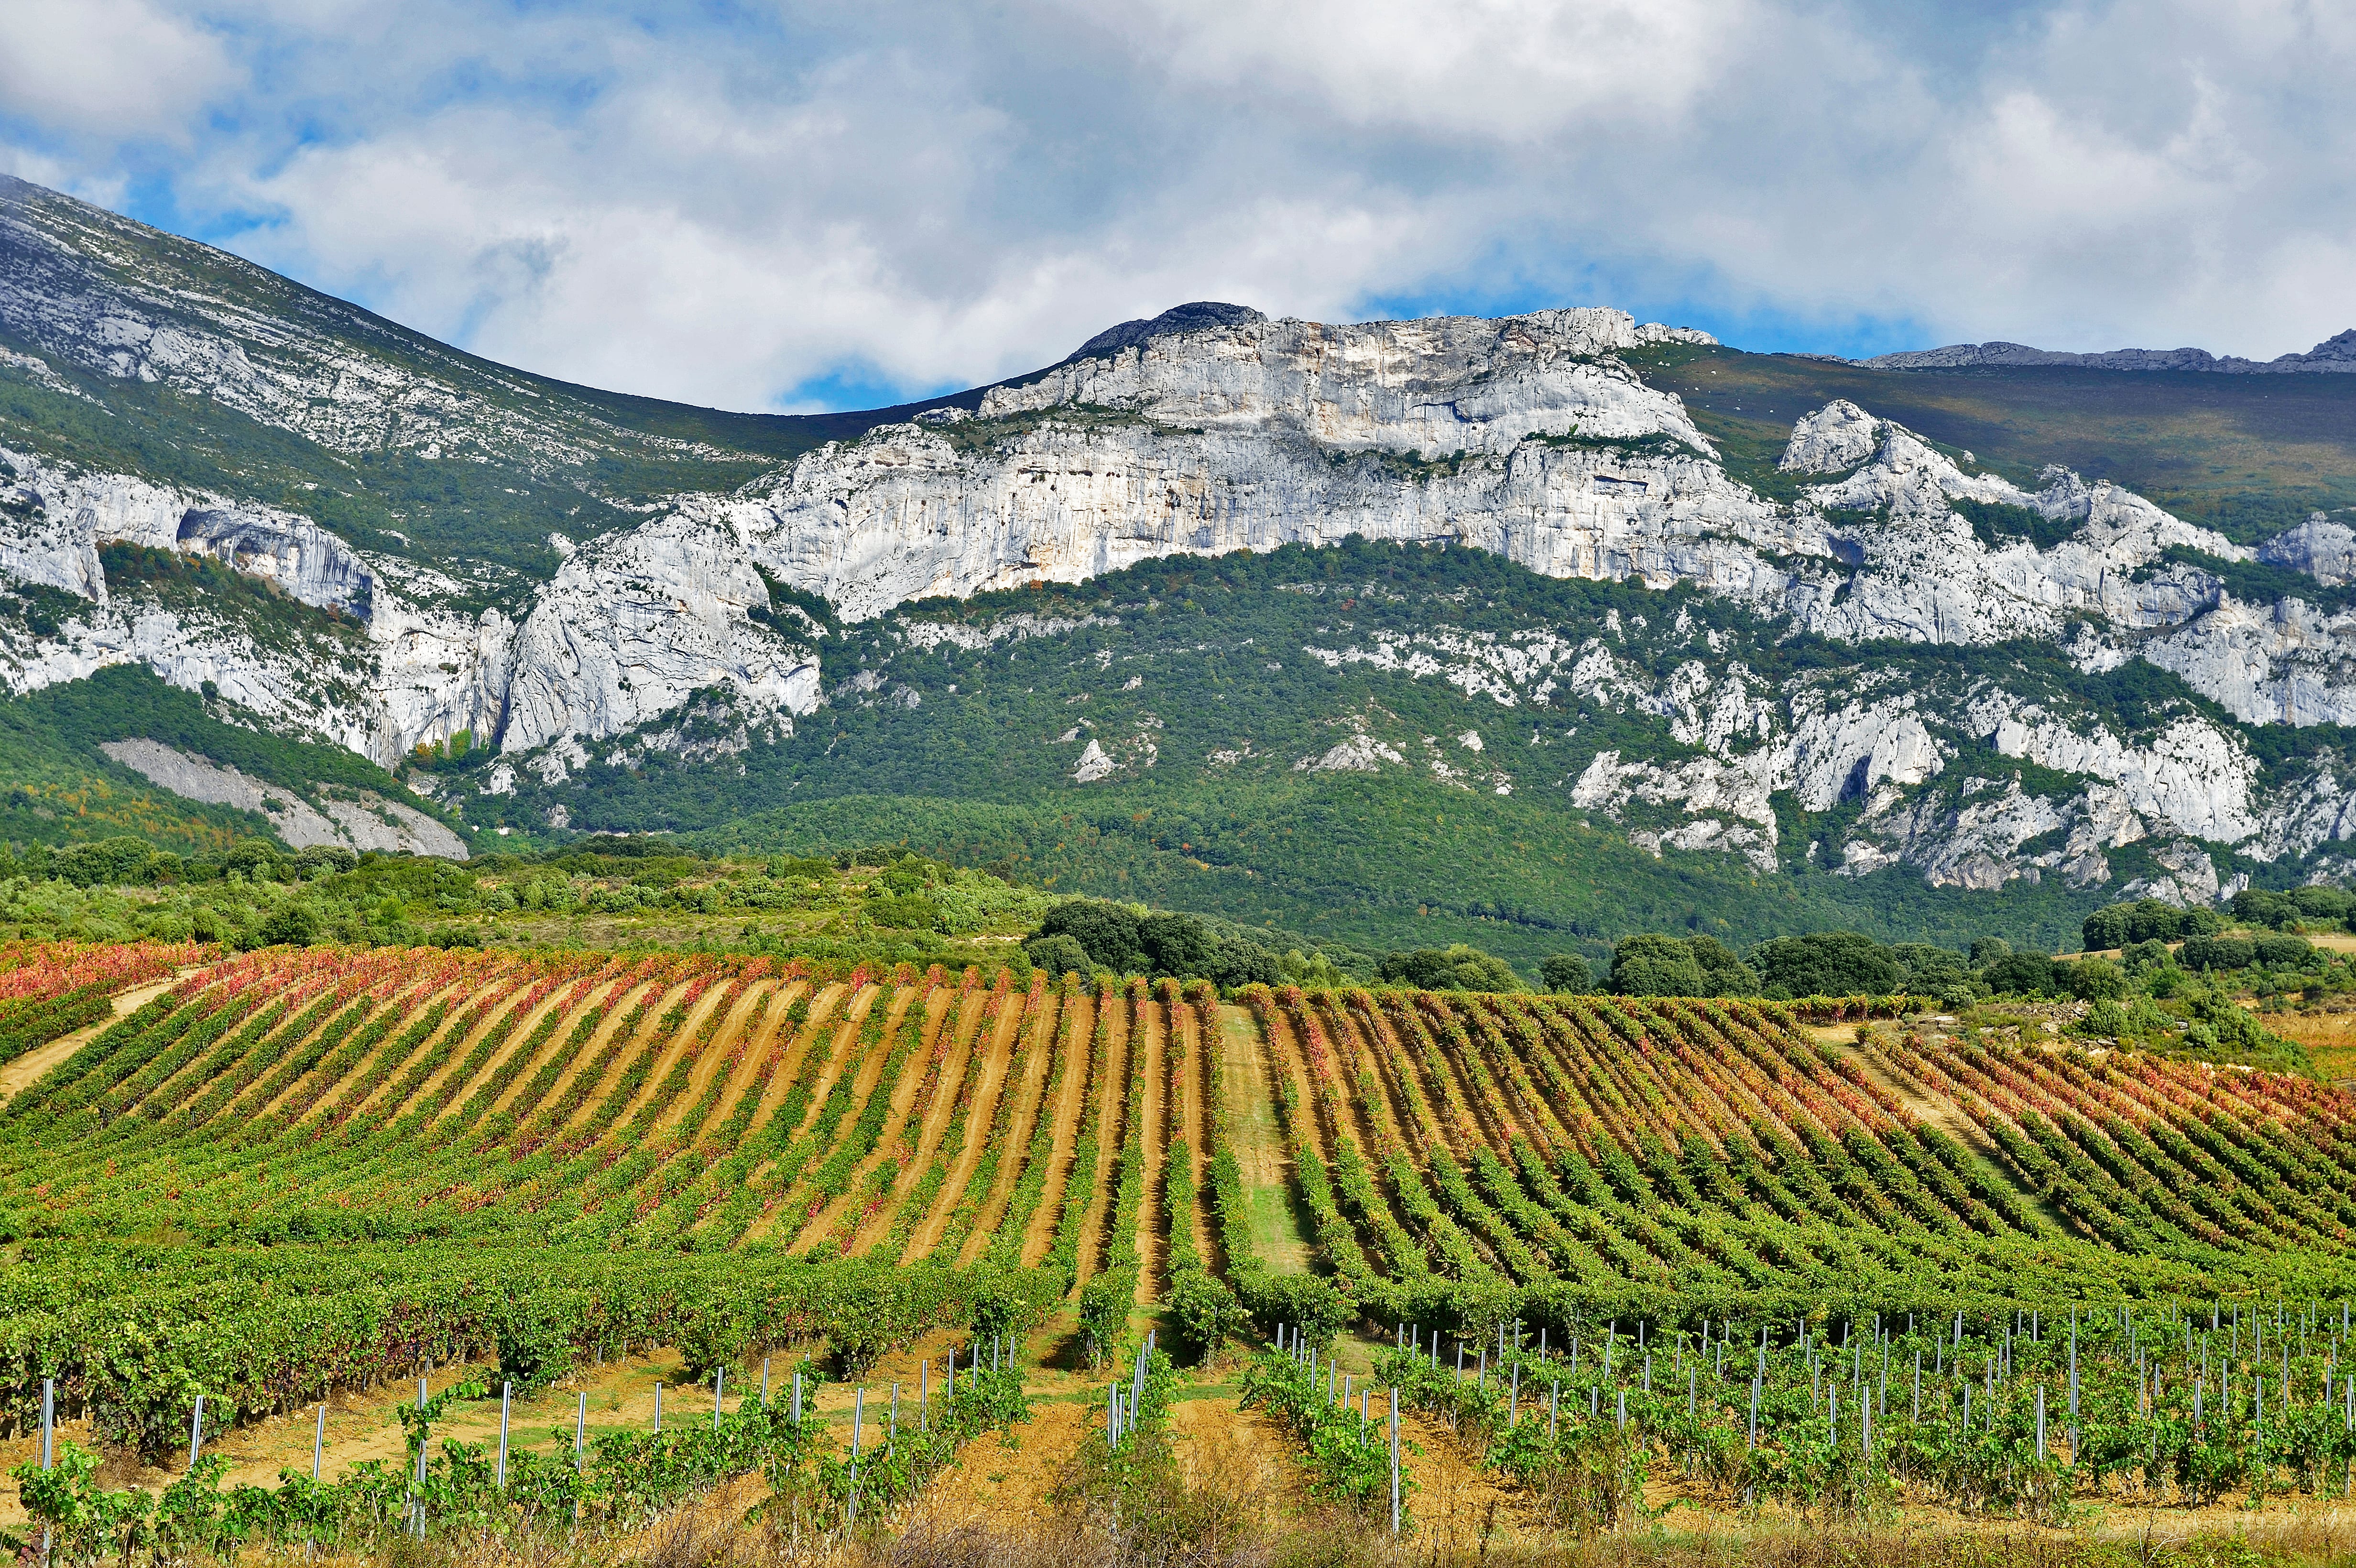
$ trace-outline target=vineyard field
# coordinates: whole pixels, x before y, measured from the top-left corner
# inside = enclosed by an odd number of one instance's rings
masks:
[[[1140,1302],[1168,1281],[1172,1178],[1188,1189],[1186,1250],[1230,1275],[1316,1274],[1380,1319],[1437,1315],[1458,1292],[1636,1312],[1672,1296],[1697,1312],[1774,1294],[1901,1307],[1913,1297],[2010,1299],[2029,1265],[2048,1293],[2214,1294],[2223,1282],[2310,1294],[2341,1276],[2356,1199],[2356,1100],[2302,1078],[2143,1057],[1955,1043],[1908,1029],[1858,1045],[1822,1044],[1772,1003],[1254,988],[1223,1003],[1205,986],[1014,983],[1007,974],[843,971],[759,956],[271,951],[197,965],[0,1103],[0,1200],[16,1235],[126,1239],[163,1232],[212,1243],[475,1238],[1055,1268],[1068,1291],[1132,1254]],[[174,955],[149,953],[59,976],[56,997],[0,998],[0,1007],[86,1025],[92,994],[163,973]]]
[[[1119,1361],[1155,1324],[1188,1351],[1288,1339],[1250,1364],[1246,1395],[1352,1474],[1362,1502],[1381,1457],[1333,1385],[1337,1364],[1404,1390],[1416,1421],[1478,1430],[1511,1474],[1526,1376],[1657,1434],[1714,1398],[1719,1413],[1675,1441],[1730,1443],[1745,1392],[1772,1435],[1839,1431],[1823,1374],[1846,1353],[1853,1410],[1872,1345],[1886,1405],[1898,1354],[1923,1358],[1967,1435],[1966,1366],[2019,1439],[2029,1392],[1987,1369],[2062,1356],[2046,1324],[2081,1326],[2137,1410],[2154,1409],[2138,1322],[2180,1350],[2169,1397],[2211,1376],[2193,1323],[2303,1359],[2251,1362],[2236,1384],[2262,1434],[2266,1395],[2356,1413],[2338,1356],[2356,1278],[2356,1097],[2307,1077],[2040,1041],[1997,1043],[1857,1002],[1830,1009],[1876,1025],[1809,1029],[1794,1005],[1721,1000],[1244,987],[836,965],[757,955],[275,948],[220,958],[185,948],[43,947],[0,952],[0,1028],[18,1036],[0,1125],[0,1439],[36,1424],[45,1380],[98,1439],[155,1457],[187,1443],[197,1392],[223,1430],[473,1359],[541,1388],[571,1370],[673,1346],[689,1379],[824,1349],[836,1377],[862,1378],[884,1359],[1055,1330],[1029,1354],[1083,1370]],[[805,1439],[749,1407],[712,1465]],[[958,1431],[1002,1424],[1022,1392],[1011,1381]],[[1440,1335],[1475,1352],[1479,1381],[1440,1360]]]

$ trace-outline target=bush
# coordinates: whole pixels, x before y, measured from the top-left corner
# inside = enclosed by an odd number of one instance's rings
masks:
[[[152,880],[151,872],[159,856],[145,840],[128,837],[118,837],[72,845],[54,852],[52,864],[56,876],[81,887],[142,885]]]
[[[1959,992],[1968,997],[1973,989],[1973,976],[1965,956],[1952,950],[1922,943],[1903,943],[1889,948],[1890,957],[1901,968],[1901,989],[1912,995],[1944,997]]]
[[[272,912],[262,923],[257,933],[259,944],[263,946],[281,945],[306,946],[317,940],[320,923],[316,913],[305,904],[289,901]]]
[[[2246,968],[2257,957],[2254,944],[2245,939],[2196,934],[2187,939],[2179,952],[2179,962],[2189,968],[2201,971],[2230,970]]]
[[[1232,991],[1250,984],[1282,985],[1288,978],[1282,963],[1273,952],[1257,943],[1232,940],[1219,944],[1212,956],[1212,963],[1202,976]]]
[[[1623,940],[1615,950],[1607,987],[1614,994],[1636,996],[1746,996],[1761,994],[1760,976],[1714,938],[1704,935],[1683,939],[1648,933]]]
[[[1057,933],[1033,937],[1022,944],[1033,967],[1057,976],[1069,973],[1089,974],[1095,966],[1088,954],[1076,940],[1067,934]]]
[[[1698,996],[1706,994],[1707,982],[1692,950],[1682,941],[1665,935],[1648,933],[1629,937],[1615,947],[1608,984],[1612,993],[1626,996]]]
[[[2122,952],[2121,964],[2132,971],[2167,966],[2173,963],[2173,955],[2165,944],[2156,941],[2146,941],[2128,944]]]
[[[1541,964],[1542,981],[1547,991],[1561,994],[1589,994],[1594,990],[1594,979],[1591,966],[1584,956],[1575,954],[1558,954],[1546,957]]]
[[[1206,975],[1215,960],[1216,943],[1207,929],[1198,921],[1183,914],[1151,914],[1137,923],[1138,944],[1153,973],[1178,977],[1193,977]]]
[[[1085,1350],[1091,1367],[1100,1367],[1115,1357],[1125,1331],[1135,1283],[1128,1271],[1118,1271],[1098,1276],[1080,1291],[1078,1317]]]
[[[2292,935],[2270,935],[2257,938],[2253,944],[2255,961],[2265,967],[2301,969],[2310,966],[2317,957],[2317,949],[2302,937]]]
[[[2039,954],[2008,953],[1986,965],[1981,977],[1994,993],[2034,997],[2068,995],[2067,978],[2051,958]]]
[[[2055,965],[2056,978],[2064,978],[2072,994],[2084,1001],[2114,1000],[2126,995],[2130,987],[2129,978],[2118,964],[2094,956],[2068,965]]]
[[[2304,918],[2313,920],[2344,921],[2356,905],[2356,896],[2342,889],[2325,886],[2309,886],[2295,890],[2289,896]]]
[[[2292,896],[2286,892],[2252,888],[2244,890],[2233,896],[2231,906],[2235,918],[2244,923],[2279,928],[2296,922],[2301,915],[2301,910]]]
[[[889,928],[928,931],[945,931],[947,927],[940,907],[934,900],[920,893],[905,893],[870,900],[867,905],[868,915],[877,925]]]
[[[1386,982],[1429,990],[1456,990],[1478,992],[1517,992],[1526,987],[1506,962],[1469,944],[1456,944],[1443,949],[1423,949],[1388,954],[1381,962],[1379,977]]]
[[[737,1365],[745,1356],[751,1344],[750,1329],[743,1318],[724,1306],[714,1302],[696,1311],[678,1337],[687,1381],[704,1382],[715,1369]]]
[[[1249,1317],[1239,1299],[1226,1285],[1199,1267],[1183,1269],[1172,1282],[1171,1308],[1183,1340],[1198,1363],[1209,1363],[1228,1339],[1246,1331]]]
[[[573,1365],[573,1349],[567,1334],[567,1326],[580,1316],[578,1304],[557,1298],[545,1292],[531,1292],[509,1298],[495,1322],[495,1341],[501,1379],[514,1383],[519,1392],[544,1388],[565,1376]]]
[[[2157,899],[2144,899],[2095,911],[2082,923],[2082,934],[2087,950],[2102,950],[2156,941],[2167,944],[2192,934],[2213,934],[2223,926],[2222,918],[2210,910],[2183,910]],[[2272,899],[2280,895],[2264,894],[2261,899]]]
[[[1855,932],[1834,932],[1768,940],[1751,950],[1751,961],[1770,997],[1782,998],[1813,996],[1880,996],[1896,992],[1903,983],[1903,973],[1888,950],[1869,937]]]
[[[2126,948],[2133,940],[2127,906],[2115,905],[2092,912],[2082,923],[2082,939],[2084,949],[2090,952]]]
[[[1143,972],[1151,966],[1141,946],[1139,917],[1126,907],[1102,901],[1075,900],[1050,910],[1038,928],[1040,936],[1069,936],[1084,952],[1089,963],[1076,966],[1083,970],[1099,966],[1119,972]]]

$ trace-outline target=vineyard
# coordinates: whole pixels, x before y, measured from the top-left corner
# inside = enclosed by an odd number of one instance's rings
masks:
[[[2319,1487],[2356,1453],[2343,1300],[2356,1293],[2356,1100],[2303,1078],[2118,1052],[1965,1041],[1916,1023],[1812,1031],[1785,1006],[1718,1000],[1214,987],[827,965],[761,955],[275,949],[205,962],[188,949],[48,947],[0,954],[0,1429],[37,1426],[45,1381],[100,1440],[158,1457],[187,1444],[198,1392],[219,1429],[474,1358],[533,1388],[640,1346],[675,1346],[695,1379],[789,1348],[852,1378],[934,1331],[1062,1337],[1075,1366],[1121,1364],[1153,1323],[1183,1359],[1257,1341],[1248,1394],[1297,1430],[1334,1497],[1365,1504],[1388,1486],[1384,1440],[1336,1383],[1335,1345],[1355,1340],[1356,1366],[1515,1486],[1600,1471],[1585,1444],[1730,1496],[1812,1500],[1928,1486],[1958,1506],[2049,1514],[2124,1476],[2197,1499],[2231,1485]],[[729,1439],[750,1454],[816,1452],[763,1415]]]

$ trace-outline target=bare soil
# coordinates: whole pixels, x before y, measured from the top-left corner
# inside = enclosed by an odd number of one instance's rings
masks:
[[[1048,1176],[1037,1210],[1026,1220],[1022,1261],[1027,1266],[1035,1264],[1052,1247],[1055,1224],[1076,1146],[1077,1128],[1088,1079],[1086,1060],[1094,1026],[1095,1000],[1085,995],[1069,1000],[1074,1020],[1070,1049],[1073,1059],[1066,1074],[1062,1095],[1054,1105],[1054,1131]]]
[[[37,1048],[0,1067],[0,1102],[4,1102],[34,1083],[115,1021],[142,1007],[195,971],[192,966],[172,976],[127,989],[111,999],[112,1016]]]
[[[1021,1175],[1022,1154],[1028,1149],[1040,1115],[1050,1065],[1053,1035],[1057,1026],[1060,999],[1051,995],[1042,999],[1038,1027],[1045,1030],[1037,1049],[1032,1051],[1019,1081],[1001,1089],[1003,1093],[1019,1093],[990,1192],[959,1253],[959,1262],[969,1264],[982,1255],[1001,1222],[1012,1190]]]
[[[999,1094],[1009,1088],[1006,1080],[1023,1021],[1023,1008],[1005,1004],[987,1038],[973,1048],[986,1051],[975,1084],[965,1129],[965,1140],[952,1162],[931,1211],[913,1232],[906,1256],[911,1262],[927,1256],[938,1242],[951,1214],[961,1200],[984,1152],[990,1126],[996,1112]],[[953,1115],[953,1102],[944,1115]]]

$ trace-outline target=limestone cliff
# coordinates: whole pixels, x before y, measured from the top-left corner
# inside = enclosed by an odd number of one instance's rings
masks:
[[[1502,639],[1448,634],[1324,638],[1289,656],[1449,679],[1469,701],[1544,708],[1580,696],[1657,721],[1658,746],[1599,749],[1558,786],[1568,807],[1616,820],[1642,845],[1783,863],[1778,801],[1812,814],[1859,803],[1841,842],[1810,847],[1818,862],[1857,874],[1903,863],[1936,883],[1979,888],[2046,874],[2095,885],[2123,845],[2164,841],[2170,897],[2226,891],[2209,847],[2260,863],[2318,855],[2356,820],[2334,760],[2261,768],[2238,725],[2356,724],[2356,625],[2332,592],[2356,576],[2356,532],[2320,516],[2252,550],[2117,486],[2052,468],[2024,486],[1847,400],[1800,417],[1772,474],[1732,466],[1679,401],[1630,368],[1632,353],[1709,339],[1603,308],[1331,325],[1205,304],[1113,329],[1053,368],[890,418],[774,461],[627,421],[596,395],[491,367],[237,261],[13,182],[0,189],[0,379],[94,419],[142,387],[227,412],[258,453],[299,442],[380,521],[351,539],[300,511],[260,456],[195,485],[21,425],[0,426],[0,579],[53,596],[37,616],[0,617],[0,678],[19,692],[134,661],[187,688],[209,687],[273,727],[330,739],[386,764],[464,731],[510,756],[489,787],[563,776],[604,743],[676,748],[696,702],[744,717],[744,735],[783,734],[824,701],[876,701],[883,678],[824,688],[818,655],[832,626],[892,621],[910,601],[1088,578],[1155,558],[1367,539],[1478,546],[1547,576],[1681,584],[1749,607],[1773,633],[1867,648],[2042,646],[2083,671],[2147,661],[2217,705],[2126,734],[2001,676],[1836,693],[1808,679],[1762,680],[1739,645],[1667,646],[1673,627],[1540,625]],[[584,499],[554,514],[606,523],[547,535],[538,574],[411,541],[367,465],[391,453],[403,475],[477,465]],[[1514,772],[1423,738],[1364,732],[1299,761],[1311,773],[1408,768],[1509,794]],[[1153,735],[1101,736],[1073,728],[1075,788],[1152,763]],[[2260,604],[2234,596],[2217,571],[2253,562],[2314,586]],[[982,634],[906,621],[905,636],[1061,637],[1071,626],[1008,621]],[[623,487],[598,477],[628,464],[714,481]],[[215,562],[251,592],[192,588],[169,562]]]

